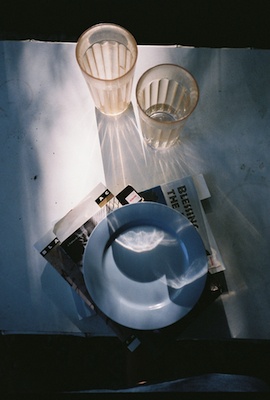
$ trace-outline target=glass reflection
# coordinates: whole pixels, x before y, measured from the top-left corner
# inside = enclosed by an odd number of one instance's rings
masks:
[[[119,236],[116,240],[116,242],[125,248],[138,253],[143,252],[150,251],[154,249],[163,242],[164,238],[164,232],[154,228],[152,231],[148,232],[141,230],[137,231],[133,230],[125,232]]]

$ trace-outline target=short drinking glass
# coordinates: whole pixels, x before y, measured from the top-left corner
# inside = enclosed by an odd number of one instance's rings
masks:
[[[173,145],[178,141],[180,133],[187,119],[194,110],[198,102],[199,96],[199,91],[197,83],[193,76],[185,69],[177,65],[171,64],[161,64],[147,70],[140,78],[136,87],[136,96],[141,127],[143,137],[148,145],[155,149],[162,149],[167,148]]]

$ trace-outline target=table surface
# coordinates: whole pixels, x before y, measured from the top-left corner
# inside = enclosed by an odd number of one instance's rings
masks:
[[[97,112],[76,62],[74,43],[54,43],[31,41],[1,41],[0,46],[0,154],[1,254],[0,265],[1,287],[0,330],[6,332],[31,333],[114,334],[98,316],[79,317],[75,298],[70,287],[40,255],[34,245],[52,226],[59,219],[80,202],[98,182],[104,182],[116,195],[127,183],[140,190],[188,175],[203,174],[211,194],[205,206],[206,213],[225,265],[228,291],[207,308],[185,331],[182,336],[192,338],[204,338],[228,336],[236,338],[268,339],[270,330],[270,276],[269,267],[270,205],[268,200],[270,181],[269,159],[270,137],[270,79],[269,74],[270,50],[192,48],[176,46],[139,46],[139,55],[136,69],[131,108],[118,118],[109,118]],[[198,106],[186,125],[181,143],[167,151],[157,152],[144,145],[141,139],[134,94],[135,85],[140,75],[148,68],[159,63],[177,63],[188,69],[196,77],[200,90],[200,98]],[[222,324],[225,317],[226,331]]]

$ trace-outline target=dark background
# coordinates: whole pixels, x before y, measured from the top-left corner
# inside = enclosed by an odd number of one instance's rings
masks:
[[[56,41],[77,41],[80,34],[91,25],[101,22],[113,22],[121,25],[132,32],[139,44],[176,44],[200,47],[237,47],[270,48],[269,9],[270,2],[266,0],[202,0],[198,1],[194,0],[85,0],[41,0],[37,1],[29,0],[2,0],[0,11],[0,39],[34,39]]]

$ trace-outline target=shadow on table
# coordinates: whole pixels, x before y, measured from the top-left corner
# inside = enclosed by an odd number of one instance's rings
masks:
[[[111,191],[117,195],[126,185],[130,184],[138,191],[181,178],[191,173],[186,162],[185,147],[185,138],[178,144],[166,150],[154,150],[144,143],[140,130],[136,122],[136,118],[132,103],[123,114],[114,117],[105,115],[96,109],[96,116],[106,184]],[[178,337],[209,338],[217,337],[230,339],[231,335],[222,301],[214,302],[219,296],[227,290],[224,274],[216,274],[215,278],[210,276],[205,290],[198,304],[187,316],[177,323],[167,328],[160,330],[153,335],[153,332],[138,331],[134,332],[142,341],[150,351],[156,352],[158,347],[162,352],[163,344],[166,348],[167,343],[173,341]]]
[[[62,276],[58,276],[58,272],[54,271],[54,268],[48,263],[46,265],[41,277],[42,290],[54,305],[55,313],[51,315],[51,321],[47,324],[47,328],[51,324],[52,328],[48,331],[55,331],[55,326],[60,329],[62,323],[57,319],[59,318],[58,311],[64,320],[66,320],[65,324],[69,324],[69,332],[72,333],[83,336],[88,333],[93,336],[97,335],[104,336],[113,336],[114,334],[106,322],[95,313],[90,310],[78,294],[69,285]]]

